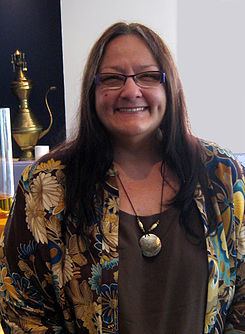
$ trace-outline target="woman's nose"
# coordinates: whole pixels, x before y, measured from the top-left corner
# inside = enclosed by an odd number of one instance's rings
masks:
[[[120,94],[122,98],[131,98],[140,97],[142,96],[142,92],[140,87],[137,85],[132,77],[128,77],[124,85],[121,89],[121,93]]]

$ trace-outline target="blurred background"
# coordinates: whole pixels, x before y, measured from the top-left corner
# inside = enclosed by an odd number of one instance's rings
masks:
[[[245,152],[244,142],[245,104],[244,93],[245,61],[245,47],[244,42],[245,22],[244,18],[245,8],[245,0],[156,0],[152,1],[144,0],[136,1],[126,0],[122,3],[114,0],[93,0],[89,1],[73,0],[0,0],[0,107],[10,107],[12,120],[18,108],[18,102],[11,90],[11,83],[14,79],[11,61],[11,56],[17,48],[25,52],[28,69],[27,76],[34,82],[30,98],[30,107],[44,128],[49,124],[48,114],[44,102],[44,96],[49,86],[56,86],[57,90],[50,93],[50,104],[54,117],[54,122],[50,132],[38,144],[46,144],[52,147],[75,131],[77,110],[79,102],[81,80],[84,64],[91,46],[106,27],[117,21],[138,21],[151,27],[161,35],[170,47],[178,66],[186,95],[188,110],[193,132],[198,136],[215,142],[239,154],[241,158]],[[13,142],[15,158],[19,155],[18,146]]]

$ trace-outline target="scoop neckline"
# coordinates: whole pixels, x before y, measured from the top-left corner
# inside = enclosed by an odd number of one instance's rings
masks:
[[[145,219],[153,217],[156,218],[154,217],[159,217],[160,215],[162,216],[166,214],[170,211],[174,210],[174,211],[178,209],[176,208],[172,205],[170,206],[166,209],[160,213],[156,213],[151,215],[139,215],[138,217],[144,219],[145,217]],[[121,214],[121,213],[127,216],[133,217],[137,217],[136,216],[137,215],[129,213],[123,210],[119,210],[119,214]]]

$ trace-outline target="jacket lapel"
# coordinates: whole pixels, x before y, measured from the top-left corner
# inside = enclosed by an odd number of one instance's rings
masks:
[[[213,206],[216,214],[217,226],[214,233],[208,233],[208,220],[205,203],[205,199],[200,187],[198,184],[196,190],[194,199],[199,210],[206,237],[207,256],[209,277],[208,276],[207,297],[204,331],[205,334],[214,333],[215,328],[219,334],[221,329],[224,326],[222,316],[222,312],[227,309],[228,301],[233,292],[229,291],[230,287],[230,268],[232,259],[229,259],[226,237],[224,227],[227,224],[223,220],[216,197],[212,197]],[[212,191],[212,186],[210,185],[211,193]]]

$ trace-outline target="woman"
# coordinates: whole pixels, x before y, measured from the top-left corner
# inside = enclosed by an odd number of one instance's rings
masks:
[[[6,227],[1,254],[1,304],[2,322],[6,333],[148,333],[245,333],[245,299],[244,295],[245,269],[244,182],[241,168],[230,153],[213,144],[195,138],[190,131],[181,83],[170,53],[158,35],[148,28],[140,24],[117,23],[107,29],[95,44],[89,56],[83,79],[80,113],[80,127],[76,140],[66,143],[37,163],[26,169],[19,184],[11,214]]]

